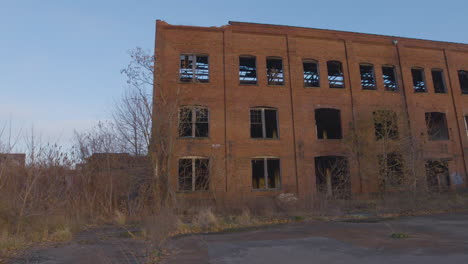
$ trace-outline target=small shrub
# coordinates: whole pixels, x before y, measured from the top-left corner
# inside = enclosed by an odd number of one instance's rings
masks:
[[[70,240],[72,237],[72,233],[70,229],[71,228],[65,227],[60,229],[59,229],[54,232],[49,236],[49,240],[52,241],[57,242],[61,242]]]
[[[405,233],[392,233],[391,236],[391,238],[400,239],[409,238],[409,235]]]
[[[118,210],[115,210],[115,219],[114,217],[115,222],[119,225],[125,225],[127,221],[126,216],[125,214]]]
[[[201,229],[206,231],[217,227],[219,223],[218,219],[213,212],[211,208],[203,208],[205,209],[201,209],[194,219],[193,224]]]

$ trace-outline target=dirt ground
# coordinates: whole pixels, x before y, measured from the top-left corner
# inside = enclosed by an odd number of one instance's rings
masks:
[[[135,264],[146,263],[150,254],[146,244],[143,240],[133,239],[125,229],[113,226],[105,227],[87,230],[79,234],[70,242],[65,244],[51,245],[44,246],[30,250],[21,255],[17,258],[8,263],[21,264],[94,264]]]
[[[194,235],[173,238],[168,245],[170,254],[161,262],[168,264],[197,264],[266,263],[270,264],[281,263],[344,263],[349,264],[384,263],[468,263],[468,213],[453,213],[429,216],[405,217],[391,220],[377,221],[340,221],[330,222],[312,221],[268,227],[238,232]],[[129,238],[124,229],[113,227],[107,227],[82,232],[69,243],[53,247],[45,247],[31,250],[21,257],[11,262],[19,264],[32,263],[36,264],[77,263],[147,263],[149,254],[145,242]],[[394,233],[408,235],[408,238],[391,238]]]

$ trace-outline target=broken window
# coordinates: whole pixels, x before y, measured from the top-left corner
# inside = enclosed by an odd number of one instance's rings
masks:
[[[397,91],[398,89],[397,81],[396,77],[395,68],[394,66],[382,66],[383,79],[384,85],[386,91]]]
[[[387,110],[378,110],[373,113],[374,124],[375,130],[375,135],[377,140],[393,140],[398,139],[399,135],[398,130],[397,118],[397,114],[393,111]]]
[[[200,82],[205,83],[209,81],[209,70],[208,55],[181,54],[180,57],[180,82]]]
[[[363,90],[374,90],[376,89],[375,80],[374,68],[373,65],[369,64],[360,64],[361,85],[361,86]]]
[[[448,130],[446,117],[445,113],[437,112],[425,112],[425,117],[427,129],[429,140],[448,140],[449,138],[449,134]]]
[[[351,185],[347,158],[342,156],[321,156],[315,158],[315,162],[316,184],[317,192],[324,194],[328,197],[343,199],[348,199],[351,195]]]
[[[398,186],[402,185],[404,180],[403,161],[402,155],[398,153],[392,152],[390,153],[378,155],[379,173],[381,190],[385,190],[387,186],[388,187],[394,186]]]
[[[257,84],[257,80],[256,61],[256,57],[252,56],[240,56],[239,59],[239,72],[240,84]]]
[[[439,69],[432,69],[432,76],[435,93],[446,93],[445,78],[444,80],[443,70]]]
[[[304,60],[303,63],[303,70],[304,86],[307,87],[319,87],[320,85],[318,66],[318,65],[317,61],[313,60]]]
[[[425,165],[426,169],[426,174],[428,187],[430,191],[436,191],[438,192],[447,190],[451,184],[450,180],[450,176],[448,166],[448,162],[441,160],[428,160]]]
[[[280,158],[255,158],[251,160],[252,168],[252,188],[256,190],[278,189],[280,186]]]
[[[338,61],[328,61],[327,64],[328,75],[329,85],[330,88],[344,88],[344,75],[342,65],[342,63]]]
[[[179,113],[179,137],[186,137],[199,138],[208,137],[209,133],[209,110],[205,107],[196,106],[192,107],[184,107],[180,108]]]
[[[277,110],[273,108],[265,108],[259,107],[261,108],[254,108],[250,109],[250,120],[251,134],[251,138],[278,138],[278,123]]]
[[[340,114],[340,110],[334,109],[325,108],[315,109],[316,130],[318,139],[341,139],[342,137],[341,121]]]
[[[468,136],[468,115],[465,115],[464,118],[465,123],[465,127],[467,138]]]
[[[284,77],[282,59],[273,57],[269,57],[266,59],[267,69],[267,80],[269,85],[283,85],[284,83]]]
[[[462,93],[463,94],[468,94],[468,71],[461,70],[459,71],[458,72],[459,80]]]
[[[414,91],[417,92],[427,92],[424,74],[424,70],[420,68],[414,68],[412,69],[411,70],[412,74]]]
[[[209,159],[205,158],[197,157],[191,157],[179,159],[178,169],[179,175],[178,173],[179,191],[202,191],[209,190]]]

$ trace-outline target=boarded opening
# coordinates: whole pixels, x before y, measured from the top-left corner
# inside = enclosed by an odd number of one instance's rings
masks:
[[[429,140],[448,140],[449,138],[449,134],[448,130],[446,117],[445,113],[437,112],[426,112],[425,115],[426,124],[427,128],[427,132]]]
[[[317,135],[318,139],[342,139],[342,130],[341,125],[340,110],[334,109],[325,108],[315,109],[315,115]]]
[[[413,84],[414,92],[427,92],[424,74],[424,70],[419,68],[414,68],[411,70],[412,74]]]
[[[257,84],[257,77],[256,62],[256,58],[252,56],[240,56],[239,59],[239,72],[240,84]]]
[[[351,196],[351,185],[348,164],[347,158],[342,156],[321,156],[315,158],[315,163],[316,185],[318,193],[324,194],[328,197],[343,199],[349,199]]]
[[[282,59],[280,58],[276,58],[270,57],[266,59],[267,69],[267,80],[269,85],[283,85],[284,83],[284,76]]]
[[[343,70],[342,63],[338,61],[328,61],[327,64],[328,75],[329,85],[330,88],[344,88],[344,75]]]
[[[443,73],[443,71],[439,69],[432,69],[432,76],[435,93],[445,93],[447,92],[446,89],[445,81]]]
[[[397,91],[398,89],[397,81],[396,77],[395,68],[392,66],[383,66],[382,69],[384,86],[386,91]]]
[[[280,160],[277,158],[256,158],[251,160],[252,170],[252,189],[263,189],[265,190],[270,189],[276,189],[280,187]]]
[[[450,180],[450,176],[448,166],[448,162],[440,160],[427,160],[426,163],[426,171],[427,181],[428,187],[430,191],[437,191],[435,192],[445,191],[449,189],[451,183]]]
[[[320,85],[318,66],[318,65],[317,61],[313,60],[304,60],[303,62],[303,66],[304,86],[307,87],[319,87]]]
[[[376,89],[375,78],[374,69],[373,65],[369,64],[362,64],[360,65],[361,85],[362,89],[367,90],[374,90]]]

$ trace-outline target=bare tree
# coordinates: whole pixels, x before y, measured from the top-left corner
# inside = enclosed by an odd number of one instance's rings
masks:
[[[136,48],[130,52],[131,61],[125,69],[121,70],[122,74],[126,75],[129,87],[120,100],[117,101],[112,115],[119,138],[126,151],[137,156],[147,154],[150,145],[152,122],[152,91],[154,83],[154,68],[155,56],[140,48]]]

